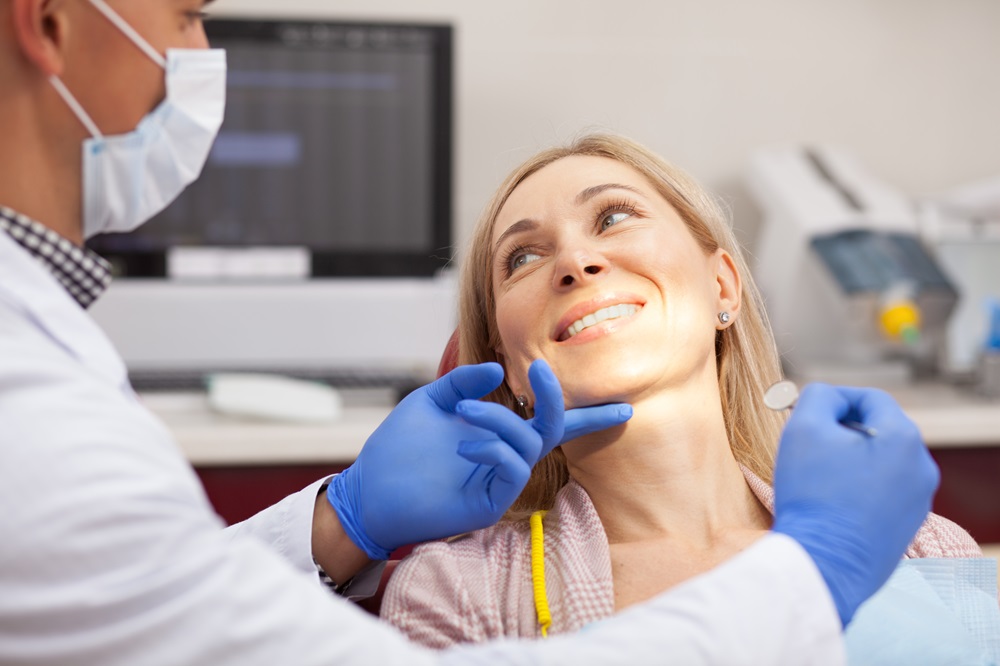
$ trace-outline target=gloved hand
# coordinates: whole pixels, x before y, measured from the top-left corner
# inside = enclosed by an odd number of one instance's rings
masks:
[[[409,394],[370,437],[354,463],[329,483],[327,496],[349,537],[372,559],[386,559],[396,547],[479,529],[494,524],[520,494],[535,463],[562,441],[619,424],[632,417],[629,405],[615,404],[565,411],[560,384],[545,361],[537,360],[530,366],[528,375],[535,397],[535,417],[526,421],[500,404],[477,401],[501,385],[503,368],[495,363],[459,367],[440,379]]]
[[[795,538],[814,560],[829,588],[844,626],[848,624],[859,606],[885,583],[929,512],[940,474],[922,439],[919,430],[888,394],[877,390],[813,384],[805,387],[782,434],[775,471],[775,518],[773,530]],[[875,435],[867,435],[841,425],[846,421],[856,421],[875,430]]]

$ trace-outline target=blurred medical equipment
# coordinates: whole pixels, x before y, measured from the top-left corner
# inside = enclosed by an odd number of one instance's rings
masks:
[[[981,392],[988,397],[1000,397],[1000,300],[991,302],[990,331],[984,348],[980,370],[979,385]]]
[[[340,388],[390,387],[402,394],[433,378],[442,343],[455,327],[455,284],[450,274],[429,278],[361,279],[321,279],[286,282],[189,282],[177,280],[118,280],[90,310],[99,325],[104,329],[126,361],[133,383],[138,390],[201,388],[204,375],[213,372],[249,372],[278,373],[298,378],[327,381]]]
[[[986,326],[982,325],[965,341],[948,354],[949,320],[957,305],[961,291],[933,245],[920,233],[933,203],[920,204],[873,177],[847,152],[831,148],[784,147],[761,150],[752,159],[748,185],[765,212],[757,253],[756,277],[764,295],[780,351],[790,373],[802,379],[881,384],[958,368],[959,351],[972,356],[972,346],[981,351]]]
[[[974,380],[988,393],[995,380],[1000,395],[1000,379],[995,368],[1000,362],[995,356],[1000,353],[1000,322],[996,310],[1000,301],[1000,176],[957,188],[921,202],[921,232],[962,296],[950,320],[942,369],[949,374],[965,375]]]
[[[217,19],[205,25],[212,45],[226,50],[229,66],[226,116],[201,177],[166,210],[134,233],[95,237],[90,246],[111,260],[119,277],[92,312],[124,357],[137,388],[198,388],[205,373],[220,371],[268,372],[329,381],[339,386],[393,385],[402,393],[433,378],[442,343],[455,327],[453,280],[441,275],[452,255],[452,27],[429,24]]]

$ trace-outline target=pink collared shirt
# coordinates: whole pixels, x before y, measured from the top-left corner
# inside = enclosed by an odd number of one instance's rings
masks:
[[[476,643],[503,637],[536,638],[541,636],[535,611],[530,562],[530,529],[527,521],[503,523],[447,542],[435,542],[420,546],[393,572],[381,606],[381,616],[405,633],[412,640],[433,648],[444,648],[459,643]],[[546,589],[553,622],[548,635],[573,632],[615,614],[614,593],[609,546],[604,528],[587,492],[573,480],[558,493],[554,507],[544,518]],[[965,530],[941,516],[930,513],[905,554],[909,557],[982,557],[982,550]],[[745,480],[760,502],[772,513],[774,509],[774,491],[769,485],[744,467]]]

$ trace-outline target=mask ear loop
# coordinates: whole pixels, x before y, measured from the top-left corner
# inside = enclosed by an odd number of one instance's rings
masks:
[[[92,5],[123,33],[141,50],[156,63],[162,68],[166,70],[166,59],[153,48],[140,34],[109,6],[102,0],[89,0]]]
[[[92,137],[99,139],[103,138],[103,135],[90,117],[64,84],[59,77],[53,75],[48,78],[50,82],[71,110],[90,133]]]
[[[103,0],[89,0],[92,5],[119,30],[138,48],[164,70],[166,70],[167,60],[159,53],[130,25]],[[103,134],[58,76],[52,75],[49,80],[56,90],[80,121],[95,139],[103,138]]]

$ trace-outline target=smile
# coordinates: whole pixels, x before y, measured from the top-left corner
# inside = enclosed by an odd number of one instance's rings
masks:
[[[586,329],[608,320],[631,317],[640,309],[640,306],[632,303],[622,303],[602,308],[592,313],[586,315],[570,324],[557,339],[560,341],[565,341],[575,336]]]

